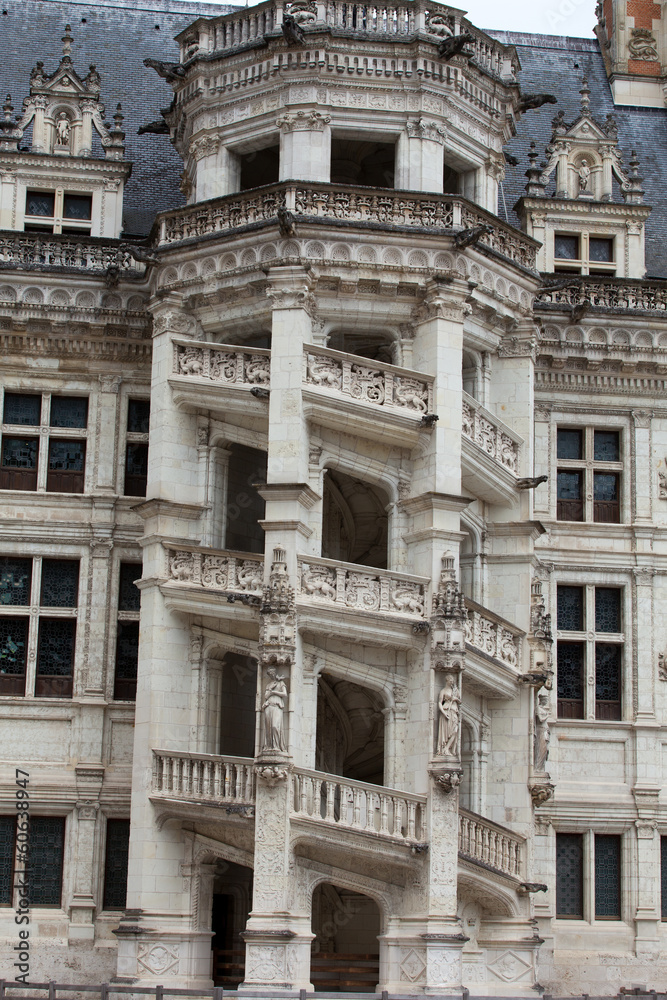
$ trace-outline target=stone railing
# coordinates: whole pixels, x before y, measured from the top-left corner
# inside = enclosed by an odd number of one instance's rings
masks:
[[[328,390],[349,398],[387,408],[395,408],[419,417],[433,410],[433,377],[389,365],[380,365],[349,354],[308,345],[305,349],[303,379],[304,383],[317,389]]]
[[[483,864],[514,878],[522,878],[524,865],[524,848],[525,840],[511,831],[467,810],[459,809],[459,854],[464,858]]]
[[[621,313],[633,312],[660,313],[667,312],[667,281],[659,283],[653,281],[641,282],[611,277],[605,278],[561,278],[555,274],[544,280],[548,283],[553,283],[553,288],[546,287],[538,293],[534,301],[534,309],[539,310],[568,310],[587,303],[588,308]]]
[[[197,802],[226,803],[253,805],[255,799],[255,778],[254,763],[252,759],[160,750],[153,750],[152,795]]]
[[[499,660],[512,669],[518,669],[520,662],[520,644],[523,631],[469,599],[465,600],[467,619],[465,625],[465,642],[485,654]]]
[[[183,585],[194,586],[231,595],[238,594],[240,599],[261,596],[263,585],[264,559],[262,555],[192,548],[177,548],[168,546],[168,581]]]
[[[512,431],[472,397],[464,392],[462,410],[462,428],[464,436],[479,446],[487,454],[515,475],[519,467],[519,439]]]
[[[174,353],[173,374],[190,378],[203,379],[225,384],[232,384],[268,388],[270,383],[270,350],[254,349],[224,345],[216,345],[176,340],[174,344]]]
[[[337,827],[412,842],[422,842],[425,837],[425,814],[427,797],[390,789],[312,770],[296,768],[292,773],[292,811],[294,817],[312,820]]]
[[[278,29],[284,14],[291,13],[306,30],[330,28],[355,34],[406,37],[418,33],[437,43],[447,36],[466,31],[473,34],[474,40],[468,47],[476,64],[493,75],[515,80],[518,67],[516,55],[501,44],[487,37],[461,18],[460,11],[432,2],[385,2],[372,5],[344,0],[313,0],[309,2],[271,1],[252,8],[201,21],[196,36],[190,28],[181,35],[181,60],[185,61],[198,52],[223,51],[263,41],[266,34]],[[318,43],[314,37],[311,44]]]
[[[0,271],[4,269],[59,268],[102,273],[114,268],[130,277],[143,275],[146,265],[137,261],[126,245],[121,246],[117,241],[67,235],[52,235],[41,233],[2,231],[0,235]]]
[[[457,196],[327,184],[313,182],[306,185],[291,181],[226,196],[161,214],[159,218],[159,246],[190,239],[199,239],[211,234],[225,233],[260,222],[277,221],[277,212],[282,206],[293,213],[297,220],[326,219],[394,226],[437,232],[489,224],[493,230],[481,238],[480,243],[527,268],[535,268],[537,243],[486,211]]]
[[[421,619],[425,612],[428,582],[425,578],[400,574],[355,564],[342,563],[327,559],[305,557],[299,560],[298,583],[298,594],[300,598],[341,608],[371,612],[381,612]]]

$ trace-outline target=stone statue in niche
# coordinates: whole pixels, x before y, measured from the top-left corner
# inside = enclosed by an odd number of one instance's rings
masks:
[[[578,170],[579,184],[579,189],[580,193],[584,192],[589,193],[590,173],[591,173],[590,168],[586,159],[582,159],[581,164]]]
[[[269,679],[265,690],[262,708],[264,723],[264,750],[286,752],[284,729],[284,711],[288,693],[284,674],[278,673],[275,667],[268,667],[267,672]]]
[[[536,771],[541,772],[545,770],[549,750],[550,732],[548,723],[549,709],[549,700],[547,692],[539,692],[537,698],[535,713],[534,754],[534,766]]]
[[[438,710],[439,714],[438,735],[436,752],[438,756],[458,757],[458,744],[460,725],[460,707],[461,697],[455,674],[448,674],[438,697]]]
[[[71,125],[69,118],[65,112],[61,112],[58,116],[56,123],[56,131],[57,143],[60,145],[65,145],[69,144]]]

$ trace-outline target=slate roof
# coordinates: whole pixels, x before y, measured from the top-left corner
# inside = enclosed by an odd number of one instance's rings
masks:
[[[178,186],[182,162],[166,136],[136,134],[140,125],[160,118],[160,108],[168,107],[172,96],[171,87],[152,70],[143,66],[143,58],[150,57],[165,61],[178,60],[178,48],[173,37],[199,16],[217,16],[233,9],[231,5],[211,3],[190,3],[178,0],[121,0],[111,3],[80,0],[0,0],[0,103],[9,92],[17,114],[29,92],[29,74],[38,59],[44,61],[46,72],[53,72],[58,66],[62,53],[62,37],[65,25],[70,23],[74,39],[72,54],[74,68],[85,77],[90,63],[95,63],[102,80],[102,96],[108,121],[120,100],[125,115],[126,157],[134,163],[125,194],[124,230],[128,233],[145,235],[151,228],[156,212],[181,204],[183,199]]]
[[[531,139],[536,142],[541,160],[552,135],[551,121],[561,107],[569,124],[580,114],[580,90],[583,75],[587,76],[591,93],[591,114],[602,123],[609,113],[614,113],[618,126],[619,144],[626,168],[632,150],[636,148],[640,161],[639,173],[644,179],[645,203],[653,209],[646,226],[646,266],[648,275],[667,277],[667,110],[614,105],[602,58],[597,40],[493,31],[491,35],[505,44],[516,46],[521,65],[520,83],[523,93],[543,92],[555,94],[559,105],[547,105],[523,115],[515,137],[505,149],[519,159],[519,166],[507,168],[504,191],[508,222],[518,226],[518,219],[512,208],[524,191],[528,163],[527,156]],[[498,213],[504,217],[504,208],[501,196]]]
[[[132,175],[126,189],[124,227],[126,233],[147,234],[157,212],[183,203],[178,187],[182,164],[166,136],[136,136],[138,126],[160,118],[160,108],[169,105],[172,89],[142,62],[147,56],[167,61],[178,57],[174,36],[199,16],[215,16],[233,9],[232,5],[168,0],[114,0],[2,0],[0,18],[2,61],[0,65],[0,97],[11,92],[17,113],[29,89],[29,72],[39,58],[49,73],[57,67],[62,51],[61,37],[66,23],[70,23],[74,37],[72,56],[76,70],[83,76],[93,62],[102,76],[102,96],[109,119],[120,100],[125,117],[126,155],[133,163]],[[516,226],[519,222],[512,207],[523,192],[530,140],[535,140],[541,155],[551,136],[551,120],[561,107],[568,121],[574,120],[579,113],[581,77],[588,75],[593,116],[602,121],[612,111],[619,126],[619,139],[626,163],[633,147],[639,152],[647,204],[654,206],[646,230],[648,274],[667,276],[667,123],[666,110],[614,107],[597,40],[491,31],[501,42],[516,46],[522,66],[520,81],[523,92],[551,92],[559,98],[558,107],[550,105],[522,116],[517,135],[506,149],[521,161],[517,167],[508,167],[498,213]]]

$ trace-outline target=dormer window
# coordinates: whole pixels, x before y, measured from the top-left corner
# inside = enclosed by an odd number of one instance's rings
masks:
[[[616,271],[616,265],[614,257],[614,241],[613,237],[592,236],[586,232],[578,234],[555,233],[554,238],[554,270],[558,272],[564,272],[589,275],[614,275]]]
[[[61,188],[54,191],[28,191],[26,197],[25,230],[49,233],[57,233],[90,235],[92,214],[92,195],[65,192]]]

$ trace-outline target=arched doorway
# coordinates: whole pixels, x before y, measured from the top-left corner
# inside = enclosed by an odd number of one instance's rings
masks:
[[[231,862],[219,861],[213,887],[211,926],[213,932],[212,943],[212,977],[215,986],[235,990],[245,977],[245,945],[241,935],[245,929],[252,902],[253,870]]]
[[[388,559],[388,513],[389,497],[377,486],[355,479],[339,470],[327,469],[324,478],[322,552],[322,557],[379,568],[386,568]]]
[[[311,966],[311,979],[315,992],[352,992],[375,993],[379,978],[379,936],[382,931],[380,909],[373,899],[363,894],[328,883],[317,885],[313,894],[312,915],[312,931],[316,935],[312,945]]]
[[[250,657],[228,652],[224,657],[220,682],[220,706],[219,753],[226,756],[254,757],[255,752],[257,669],[257,661]]]
[[[346,679],[324,674],[319,677],[318,694],[316,746],[316,766],[318,770],[377,785],[384,785],[385,723],[385,705],[380,694]]]

